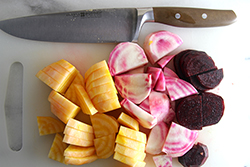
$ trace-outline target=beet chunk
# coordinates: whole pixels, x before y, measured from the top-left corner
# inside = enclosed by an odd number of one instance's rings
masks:
[[[222,97],[218,95],[212,93],[204,92],[205,93],[201,93],[202,97],[202,103],[203,121],[203,126],[207,126],[215,124],[219,122],[222,117],[224,113],[224,107],[225,109],[224,102],[224,101]]]
[[[178,157],[178,161],[185,167],[198,167],[204,164],[208,157],[208,150],[207,146],[203,144],[198,142],[198,143],[193,146],[187,153],[180,157]]]
[[[219,85],[219,84],[223,78],[223,69],[220,69],[211,71],[201,74],[197,75],[197,78],[200,84],[205,87],[209,89],[213,89],[214,88],[218,85]]]
[[[183,61],[183,66],[181,67],[185,70],[183,72],[186,77],[188,77],[199,74],[212,70],[217,69],[214,62],[211,57],[210,57],[204,52],[191,52],[190,54],[189,52],[188,58],[184,58],[187,59],[184,63]]]
[[[202,96],[195,94],[197,95],[192,95],[185,98],[181,100],[176,109],[176,117],[179,124],[188,128],[192,130],[198,130],[202,129],[203,124],[202,107]]]

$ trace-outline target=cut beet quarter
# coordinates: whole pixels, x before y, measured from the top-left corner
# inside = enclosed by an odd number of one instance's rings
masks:
[[[162,72],[162,69],[161,68],[153,67],[149,66],[147,69],[147,73],[151,74],[152,76],[152,88],[154,88],[159,77],[161,72]]]
[[[173,101],[190,95],[197,94],[198,92],[190,83],[181,79],[172,77],[165,77],[166,87],[167,90],[171,100]]]
[[[139,122],[141,126],[143,126],[145,128],[150,129],[154,127],[157,123],[157,119],[153,116],[129,100],[127,99],[123,99],[121,102],[121,106],[135,119]]]
[[[220,69],[211,71],[201,74],[197,75],[197,78],[200,84],[205,87],[209,89],[212,89],[219,85],[219,84],[223,78],[223,69]]]
[[[139,74],[128,74],[118,75],[114,77],[115,79],[115,85],[118,91],[123,98],[126,98],[130,100],[136,104],[140,104],[144,99],[146,99],[151,91],[152,87],[151,89],[152,79],[151,74],[141,73],[137,73]]]
[[[183,43],[182,39],[177,35],[167,31],[162,31],[154,32],[150,34],[145,38],[143,46],[146,53],[151,64],[153,64],[157,62],[159,60],[178,47]]]
[[[204,164],[208,157],[208,150],[207,146],[201,143],[197,143],[184,155],[180,157],[178,157],[178,161],[185,167],[198,167]]]
[[[161,122],[159,123],[151,129],[146,146],[146,152],[153,155],[160,154],[162,151],[162,147],[165,141],[166,137],[168,133],[169,128],[168,127],[164,122]]]
[[[191,130],[173,122],[172,122],[167,136],[164,144],[162,150],[164,152],[169,156],[174,157],[178,157],[183,155],[190,150],[193,146],[198,136],[198,131],[194,130]]]
[[[144,51],[138,44],[130,42],[124,42],[119,44],[111,51],[108,62],[109,69],[112,76],[123,73],[136,68],[144,65],[148,63],[148,60],[146,55]]]
[[[179,124],[193,130],[195,129],[197,130],[201,130],[203,126],[202,106],[202,96],[198,95],[195,95],[189,96],[181,100],[181,101],[176,109],[176,117]]]

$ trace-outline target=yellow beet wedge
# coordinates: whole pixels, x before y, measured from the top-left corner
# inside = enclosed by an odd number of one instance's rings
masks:
[[[133,118],[123,112],[122,112],[118,118],[119,119],[117,119],[119,123],[125,126],[135,130],[138,131],[139,131],[139,125],[138,121],[137,121]]]
[[[94,139],[94,144],[96,151],[96,153],[99,159],[104,159],[108,158],[114,153],[115,141],[115,134],[111,134],[111,135],[104,136],[99,138]]]
[[[98,113],[97,114],[90,116],[91,121],[95,136],[97,138],[104,136],[111,135],[109,134],[114,134],[118,132],[118,129],[119,125],[116,119],[113,117],[109,115]]]
[[[92,99],[96,96],[100,94],[103,94],[107,92],[112,91],[116,92],[116,89],[113,83],[105,83],[107,84],[100,85],[89,90],[86,90],[90,98],[91,99]]]
[[[130,166],[134,167],[139,161],[135,159],[131,158],[117,152],[115,152],[113,157],[114,159],[123,163]]]
[[[107,68],[108,66],[105,60],[101,61],[93,65],[86,71],[85,75],[85,79],[88,79],[89,75],[93,73],[95,71],[101,68]]]
[[[77,165],[81,165],[93,162],[98,159],[97,155],[90,155],[92,156],[84,157],[70,157],[66,156],[65,158],[65,162],[66,164]]]
[[[104,101],[103,101],[99,103],[94,104],[97,110],[102,113],[103,112],[108,112],[116,109],[121,108],[121,107],[118,97],[111,99]]]
[[[113,84],[113,80],[111,75],[107,74],[106,76],[106,74],[102,76],[102,77],[92,81],[90,84],[90,82],[86,82],[86,89],[89,90],[95,87],[102,85],[106,83],[112,82]]]
[[[120,126],[120,128],[118,134],[122,136],[124,136],[131,139],[141,142],[145,144],[146,144],[147,138],[145,133],[131,129],[132,128],[128,128],[124,126]]]
[[[62,59],[60,61],[53,63],[50,65],[39,71],[36,75],[37,79],[38,78],[54,90],[58,92],[63,93],[66,91],[73,80],[76,76],[78,72],[76,68],[68,62],[67,61]]]
[[[145,146],[146,148],[145,144],[135,140],[122,136],[119,133],[116,137],[116,138],[115,142],[126,147],[128,147],[135,150],[142,152],[146,151],[145,150]]]
[[[91,146],[93,147],[84,147],[72,145],[70,145],[65,149],[64,154],[64,156],[67,157],[79,157],[77,158],[92,156],[90,155],[95,155],[95,147]]]
[[[80,108],[72,102],[70,101],[66,98],[57,92],[53,90],[52,90],[48,98],[48,100],[51,104],[51,109],[52,113],[53,113],[62,121],[66,124],[67,122],[70,118],[74,118],[78,113],[80,110]]]
[[[64,163],[64,151],[67,147],[67,143],[66,145],[63,141],[63,137],[59,134],[58,133],[56,134],[51,147],[48,155],[49,158],[55,160],[59,162]]]
[[[75,86],[75,90],[77,95],[77,97],[80,103],[81,108],[83,113],[90,115],[93,115],[98,112],[92,103],[92,102],[89,97],[83,86],[78,84],[73,85]]]
[[[65,124],[58,120],[52,117],[46,116],[37,116],[37,120],[39,131],[40,136],[45,135],[52,134],[56,133],[63,132],[65,125]]]
[[[80,104],[77,98],[77,96],[75,90],[74,84],[85,85],[85,82],[83,77],[80,73],[79,71],[78,73],[73,81],[70,85],[65,94],[64,95],[65,97],[77,105],[80,106]]]
[[[70,136],[78,138],[84,140],[94,140],[94,134],[92,133],[90,133],[82,131],[72,128],[68,126],[66,126],[63,133]]]
[[[144,161],[137,161],[136,164],[135,163],[133,167],[145,167],[146,166],[146,162]]]
[[[108,67],[104,66],[105,67],[102,67],[96,70],[89,75],[87,79],[85,76],[86,87],[87,85],[89,86],[90,84],[98,79],[103,77],[104,76],[110,75],[110,73]]]
[[[71,118],[67,123],[67,126],[70,127],[71,127],[78,130],[90,133],[94,133],[93,128],[92,126],[87,124],[75,119]]]
[[[70,136],[65,134],[63,139],[63,143],[64,142],[68,144],[72,144],[73,145],[87,147],[92,146],[94,145],[94,141],[92,140],[84,140],[76,137]]]
[[[112,90],[113,91],[108,91],[108,92],[101,94],[100,94],[96,96],[92,99],[90,100],[94,103],[92,104],[98,104],[98,103],[112,99],[118,98],[117,95],[117,93]]]
[[[132,158],[139,161],[143,161],[145,159],[146,155],[146,153],[144,152],[135,150],[125,146],[119,145],[121,144],[116,144],[115,149],[114,151],[124,155],[128,157]]]

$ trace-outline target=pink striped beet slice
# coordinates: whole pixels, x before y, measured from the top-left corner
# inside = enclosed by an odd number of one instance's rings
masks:
[[[162,69],[161,68],[149,66],[148,68],[147,66],[147,73],[151,74],[152,76],[152,88],[154,88],[156,84],[161,72],[162,72]]]
[[[144,127],[145,128],[150,129],[154,127],[157,123],[157,119],[149,113],[145,111],[137,105],[132,102],[126,98],[121,101],[121,106],[135,119],[140,123],[140,125]]]
[[[128,74],[118,75],[114,77],[115,81],[115,85],[118,91],[123,98],[126,98],[130,100],[136,104],[140,104],[143,100],[147,98],[150,93],[152,88],[151,89],[152,82],[152,78],[151,74],[141,73],[137,73],[139,74]]]
[[[145,38],[143,46],[146,54],[147,55],[150,62],[152,64],[156,63],[159,60],[174,50],[178,47],[183,43],[182,39],[177,35],[168,31],[165,31],[164,30],[160,31],[154,32],[150,34]]]
[[[161,71],[159,77],[157,81],[154,89],[157,91],[163,92],[167,90],[166,89],[165,83],[166,85],[165,81],[165,77],[163,71]]]
[[[161,155],[153,156],[153,160],[156,166],[157,167],[172,167],[172,157],[168,156],[163,154],[164,155]]]
[[[174,71],[167,67],[165,67],[164,66],[163,71],[164,76],[172,77],[179,78],[179,77]]]
[[[158,66],[159,64],[161,68],[164,68],[170,61],[171,60],[172,60],[175,55],[168,55],[166,56],[165,56],[157,62]]]
[[[144,51],[138,44],[130,42],[124,42],[119,44],[111,51],[108,62],[109,69],[112,76],[123,73],[128,71],[139,67],[144,65],[148,63],[148,60],[146,55]]]
[[[182,156],[186,153],[192,148],[198,137],[198,131],[196,130],[191,130],[173,122],[172,122],[167,136],[164,144],[162,150],[165,153],[169,156],[174,157],[178,157]]]
[[[153,155],[160,154],[162,151],[162,147],[165,141],[169,129],[166,123],[162,122],[161,122],[152,128],[152,129],[149,134],[148,140],[146,146],[146,152]]]
[[[165,77],[166,87],[171,100],[173,101],[190,95],[197,94],[198,94],[198,92],[194,87],[193,85],[186,81],[178,78],[170,77]]]

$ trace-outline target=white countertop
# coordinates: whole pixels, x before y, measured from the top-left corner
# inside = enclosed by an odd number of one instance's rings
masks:
[[[1,0],[0,5],[0,20],[30,15],[97,8],[130,7],[176,6],[183,7],[194,7],[220,9],[233,9],[238,17],[237,22],[229,26],[214,28],[198,28],[194,29],[186,28],[179,28],[158,24],[145,24],[139,38],[139,44],[142,44],[144,38],[150,32],[165,29],[177,34],[183,39],[184,43],[173,53],[176,53],[184,49],[191,48],[205,51],[214,59],[217,66],[224,69],[224,78],[220,86],[213,91],[219,94],[225,99],[225,113],[221,121],[215,126],[204,128],[201,133],[198,140],[209,146],[209,158],[203,167],[220,167],[224,166],[229,167],[250,167],[250,157],[249,153],[250,147],[250,116],[249,97],[250,91],[249,87],[250,83],[250,54],[249,50],[250,28],[249,20],[250,16],[249,12],[250,0],[209,0],[190,0],[186,1],[176,0],[159,0],[155,1],[151,0],[138,1],[132,0],[121,1],[109,0],[89,0],[87,1],[79,0]],[[110,52],[113,48],[115,44],[67,44],[32,41],[16,38],[4,33],[0,30],[0,108],[0,159],[1,167],[14,166],[24,167],[25,166],[64,166],[64,165],[48,159],[47,155],[54,136],[39,136],[36,120],[36,116],[41,115],[43,116],[52,115],[49,111],[49,104],[46,100],[50,89],[35,77],[38,70],[51,63],[62,58],[67,59],[79,68],[83,72],[94,63],[103,59],[107,59]],[[17,61],[21,62],[24,68],[23,121],[23,146],[21,150],[17,152],[12,151],[8,145],[4,105],[8,79],[9,69],[12,63]],[[99,160],[91,164],[85,165],[90,167],[99,166],[125,166],[111,158],[106,160]],[[154,166],[149,156],[146,160],[148,162],[147,167]],[[174,160],[174,167],[180,166],[176,160]],[[91,60],[88,59],[89,55],[93,57]]]

